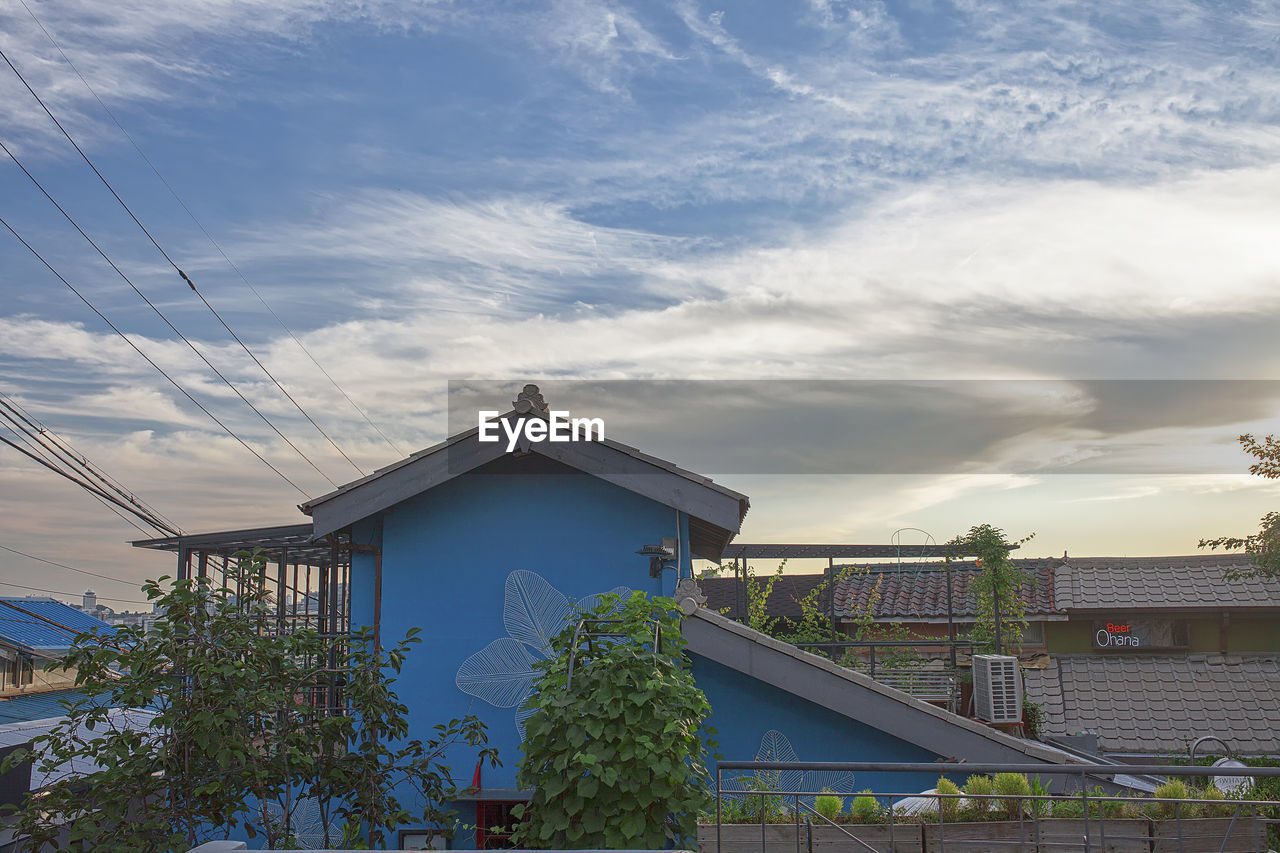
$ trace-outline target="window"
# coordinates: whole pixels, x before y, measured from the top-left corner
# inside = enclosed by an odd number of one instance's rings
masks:
[[[520,801],[477,801],[476,806],[476,850],[489,850],[513,849],[514,845],[510,838],[510,829],[519,821],[511,815],[511,807],[518,805]]]
[[[1022,641],[1024,646],[1043,646],[1045,643],[1045,626],[1043,621],[1030,621],[1026,623]]]

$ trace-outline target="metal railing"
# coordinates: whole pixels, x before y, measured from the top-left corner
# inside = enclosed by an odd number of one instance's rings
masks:
[[[1115,776],[1156,775],[1171,777],[1280,777],[1280,768],[1086,764],[1074,765],[858,762],[749,762],[720,762],[716,774],[715,836],[699,838],[701,853],[790,853],[814,853],[815,845],[825,850],[882,853],[944,853],[949,847],[961,853],[1010,850],[1043,852],[1074,851],[1109,853],[1264,853],[1280,827],[1280,801],[1248,799],[1205,799],[1134,796]],[[1016,773],[1052,780],[1044,789],[1059,788],[1059,792],[995,794],[900,792],[870,788],[871,794],[837,793],[838,798],[869,796],[875,798],[877,822],[841,823],[824,816],[816,807],[816,798],[830,791],[772,790],[758,784],[761,775],[787,772],[831,771],[862,774],[919,773],[935,780],[941,775]],[[759,837],[754,836],[755,821],[725,824],[723,810],[727,800],[758,799]],[[725,787],[725,771],[753,771],[757,784],[748,789]],[[787,823],[767,821],[771,797],[774,812],[789,812]],[[1002,813],[1005,821],[966,821],[962,818]],[[726,840],[725,826],[742,827]],[[909,813],[902,808],[908,801],[914,809]]]
[[[977,645],[974,641],[944,638],[931,638],[915,640],[890,641],[884,640],[795,643],[798,648],[825,655],[842,666],[866,674],[873,679],[927,701],[945,702],[949,710],[957,711],[959,703],[959,668],[957,664],[957,650],[966,649],[971,656]],[[900,649],[923,650],[933,649],[942,651],[946,656],[941,669],[930,669],[926,663],[904,666],[881,663],[883,653],[877,654],[882,649],[895,650]],[[850,653],[867,651],[866,657],[850,658]]]

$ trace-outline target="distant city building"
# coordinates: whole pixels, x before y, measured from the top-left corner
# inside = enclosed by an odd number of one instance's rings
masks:
[[[96,593],[90,589],[83,594],[82,610],[87,613],[92,613],[97,607],[97,598]]]

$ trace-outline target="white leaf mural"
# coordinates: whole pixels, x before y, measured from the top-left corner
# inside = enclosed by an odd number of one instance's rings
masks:
[[[724,779],[723,791],[769,790],[819,793],[825,789],[837,794],[851,794],[855,792],[854,774],[837,771],[767,771],[760,770]],[[755,757],[755,761],[791,762],[800,760],[790,740],[781,732],[772,729],[765,732]],[[812,807],[815,795],[799,797],[801,801]],[[783,807],[790,810],[794,804],[790,798],[784,798]],[[758,803],[758,799],[748,797],[749,802]]]
[[[458,687],[467,693],[500,708],[518,707],[529,694],[536,676],[533,666],[537,659],[529,652],[524,644],[512,638],[501,638],[493,641],[483,649],[467,658],[458,669],[455,680]]]
[[[616,594],[624,598],[632,591],[626,587],[616,587],[608,592],[589,595],[572,604],[568,598],[535,572],[517,569],[507,577],[504,590],[503,622],[509,636],[496,639],[464,660],[457,671],[455,682],[459,689],[496,707],[516,708],[515,721],[522,742],[525,736],[524,723],[534,712],[520,709],[532,692],[538,673],[532,668],[536,662],[551,657],[551,640],[575,619],[578,610],[593,610],[606,594]]]
[[[550,640],[563,629],[572,612],[568,599],[538,574],[523,570],[516,570],[509,575],[505,585],[504,624],[510,637],[525,643],[541,652],[542,657],[548,656],[550,651]]]

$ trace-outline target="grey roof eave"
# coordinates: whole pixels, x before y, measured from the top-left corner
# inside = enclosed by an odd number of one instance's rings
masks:
[[[530,443],[528,450],[680,510],[723,531],[721,548],[738,532],[750,504],[746,496],[672,464],[609,439],[561,443]],[[502,443],[479,443],[477,428],[473,428],[298,507],[313,518],[313,536],[320,537],[388,508],[507,454]]]
[[[956,715],[817,656],[747,627],[701,607],[681,624],[689,651],[942,756],[962,758],[970,762],[1016,762],[1029,758],[1049,764],[1077,763],[1055,750],[1003,733],[975,721]]]

